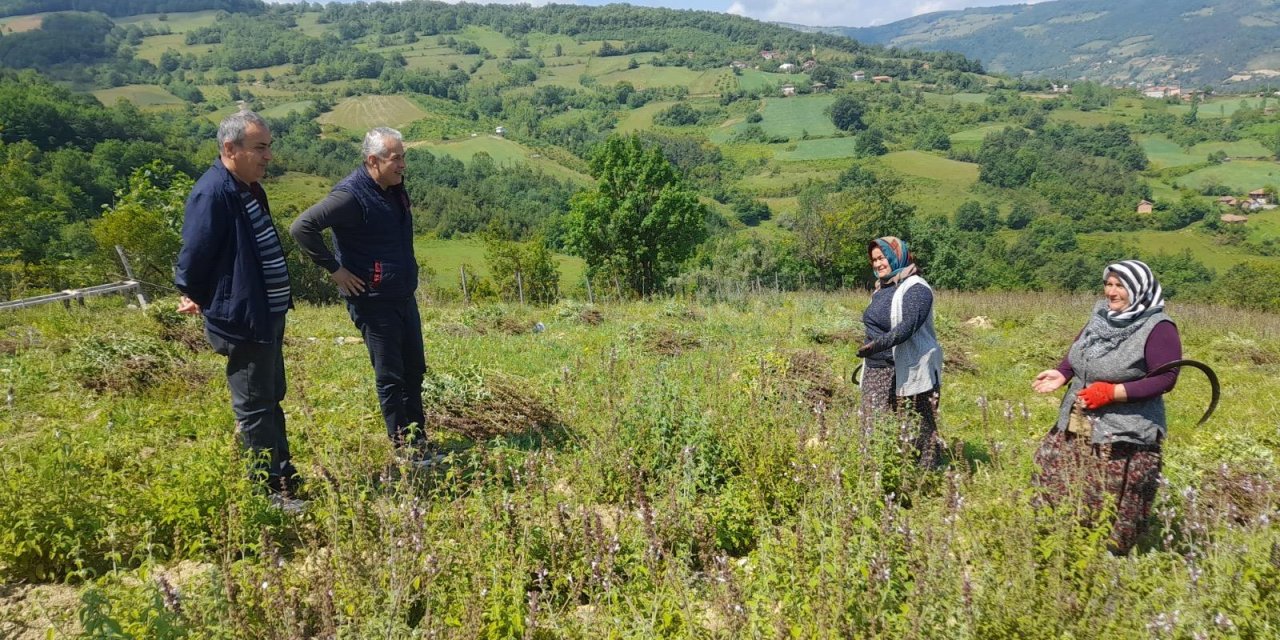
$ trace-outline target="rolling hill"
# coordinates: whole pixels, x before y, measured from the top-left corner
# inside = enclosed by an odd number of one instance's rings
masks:
[[[835,30],[863,42],[906,48],[956,51],[981,60],[992,71],[1074,80],[1083,78],[1113,84],[1177,84],[1194,87],[1229,84],[1262,85],[1280,74],[1280,6],[1268,0],[1060,0],[1035,4],[977,8],[928,14],[876,27]]]

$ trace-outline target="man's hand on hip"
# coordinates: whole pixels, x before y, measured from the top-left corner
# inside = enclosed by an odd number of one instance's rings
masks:
[[[337,285],[340,292],[345,296],[355,296],[365,291],[366,285],[364,281],[344,267],[342,267],[330,274]]]

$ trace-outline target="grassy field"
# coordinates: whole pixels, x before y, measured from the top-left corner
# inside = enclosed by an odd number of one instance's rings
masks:
[[[333,110],[320,116],[317,121],[323,124],[331,124],[342,128],[362,132],[372,127],[381,126],[401,127],[427,115],[423,109],[409,99],[399,95],[391,96],[369,95],[349,98],[338,103]]]
[[[941,212],[950,215],[965,201],[971,199],[982,201],[986,200],[970,193],[970,189],[978,180],[978,165],[954,161],[933,154],[911,150],[891,153],[880,158],[879,163],[905,176],[906,185],[899,197],[916,206],[920,213]]]
[[[1269,185],[1280,187],[1280,163],[1269,161],[1253,161],[1239,160],[1203,168],[1176,180],[1179,185],[1199,189],[1208,184],[1222,184],[1242,194]]]
[[[1211,99],[1198,104],[1197,116],[1204,118],[1216,118],[1229,117],[1242,107],[1257,109],[1262,108],[1263,99],[1235,96],[1224,96]],[[1171,105],[1168,109],[1170,113],[1181,115],[1189,113],[1191,109],[1191,105],[1185,104]],[[1276,101],[1273,97],[1269,102],[1273,107]]]
[[[775,159],[783,161],[799,161],[837,159],[854,157],[854,137],[842,137],[799,141],[785,146],[774,154]]]
[[[1231,267],[1244,262],[1275,264],[1280,264],[1280,257],[1267,257],[1246,253],[1236,246],[1216,244],[1211,237],[1193,227],[1174,231],[1143,230],[1134,232],[1083,234],[1079,238],[1082,245],[1091,239],[1115,238],[1134,243],[1145,251],[1157,253],[1176,254],[1189,249],[1193,256],[1205,265],[1222,273]],[[1274,224],[1275,216],[1270,216],[1266,219],[1269,224]]]
[[[1272,522],[1280,494],[1275,423],[1280,324],[1275,316],[1181,303],[1170,304],[1187,355],[1211,363],[1223,382],[1223,402],[1207,427],[1195,428],[1208,388],[1199,372],[1184,372],[1168,399],[1169,432],[1151,531],[1128,558],[1105,550],[1108,526],[1081,517],[1076,496],[1059,496],[1062,507],[1043,506],[1030,483],[1035,449],[1056,415],[1060,394],[1032,394],[1030,378],[1057,362],[1086,316],[1094,296],[939,293],[935,312],[949,366],[943,378],[939,431],[948,452],[941,471],[918,470],[902,447],[897,420],[860,422],[858,388],[849,383],[857,340],[831,338],[853,330],[868,293],[846,293],[737,296],[723,303],[660,299],[642,303],[552,306],[423,304],[430,438],[451,455],[437,468],[419,473],[396,462],[381,425],[367,353],[342,307],[301,305],[290,313],[284,352],[289,388],[283,403],[293,459],[306,478],[307,513],[292,518],[274,510],[242,480],[221,358],[204,347],[198,320],[125,309],[117,299],[94,300],[87,308],[49,307],[0,315],[0,382],[10,390],[0,421],[0,537],[13,542],[0,547],[0,627],[8,638],[76,636],[108,627],[133,636],[335,637],[545,637],[748,638],[752,637],[1113,638],[1190,637],[1271,637],[1280,624],[1279,572],[1269,560],[1280,534]]]
[[[629,82],[638,90],[663,87],[687,87],[691,95],[695,96],[716,93],[716,82],[728,72],[720,69],[698,71],[680,67],[657,67],[649,65],[642,65],[634,69],[625,69],[596,75],[600,85],[608,86],[621,82]],[[593,63],[590,70],[594,74],[598,74]]]
[[[1198,144],[1186,151],[1164,136],[1136,136],[1154,168],[1181,166],[1205,162],[1211,153],[1221,151],[1233,158],[1270,158],[1271,152],[1255,140],[1249,139],[1232,142],[1210,142]]]
[[[979,147],[988,134],[997,133],[1012,125],[1008,124],[992,124],[956,132],[949,137],[953,147],[960,148],[975,148]]]
[[[310,100],[297,100],[292,102],[285,102],[267,109],[263,109],[258,113],[269,118],[283,118],[288,115],[294,113],[301,113],[316,104]]]
[[[776,88],[788,83],[798,86],[804,86],[811,83],[810,77],[804,73],[791,74],[787,73],[770,73],[752,69],[745,69],[737,76],[738,86],[745,91],[777,90]]]
[[[415,252],[421,265],[425,268],[429,268],[434,275],[432,282],[438,288],[461,293],[460,269],[464,266],[478,277],[488,278],[490,274],[486,260],[483,242],[477,239],[457,239],[417,238],[415,242]],[[585,288],[584,282],[585,264],[582,259],[575,256],[556,255],[560,272],[560,290],[567,295],[574,294],[585,297],[585,293],[579,291]]]
[[[99,101],[105,105],[111,106],[123,99],[141,108],[174,108],[187,104],[183,100],[173,95],[161,87],[153,85],[127,85],[125,86],[99,90],[92,92]]]
[[[266,181],[264,187],[268,194],[273,214],[283,223],[291,222],[292,218],[325,197],[333,186],[334,181],[321,177],[302,173],[291,172]],[[354,156],[351,160],[353,169],[359,159]]]
[[[619,121],[615,131],[622,134],[631,133],[653,127],[653,120],[654,116],[675,104],[675,101],[657,101],[648,103],[639,108],[625,111]]]
[[[770,136],[783,136],[793,140],[798,140],[806,134],[813,137],[820,137],[833,135],[838,131],[825,111],[835,99],[831,94],[799,97],[769,97],[762,100],[763,105],[761,109],[762,121],[757,124]],[[744,122],[730,127],[717,129],[710,134],[711,140],[719,142],[726,142],[748,125]]]
[[[421,141],[408,144],[409,148],[419,148],[427,150],[434,154],[446,154],[468,163],[478,153],[486,153],[499,165],[518,163],[527,165],[540,170],[556,178],[582,184],[590,183],[590,178],[565,167],[531,149],[511,140],[490,135],[476,135],[478,136],[447,141]]]

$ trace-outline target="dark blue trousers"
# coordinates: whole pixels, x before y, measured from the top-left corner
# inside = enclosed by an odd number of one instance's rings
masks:
[[[388,435],[395,446],[403,446],[410,440],[425,444],[425,421],[422,397],[422,384],[426,369],[425,348],[419,311],[415,298],[400,300],[348,300],[348,311],[357,328],[361,331],[374,370],[376,390]]]
[[[285,314],[272,315],[274,341],[266,344],[250,342],[234,343],[206,330],[206,336],[215,352],[227,357],[226,373],[240,442],[254,457],[251,467],[251,477],[260,481],[265,480],[270,490],[294,492],[299,479],[291,460],[285,429],[285,415],[280,405],[286,394],[285,368],[282,350],[285,326]]]

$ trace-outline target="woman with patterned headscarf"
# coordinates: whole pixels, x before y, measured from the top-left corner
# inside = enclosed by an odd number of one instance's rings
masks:
[[[936,434],[936,413],[940,388],[943,356],[933,325],[933,291],[921,276],[906,243],[895,237],[883,237],[868,243],[870,263],[876,279],[875,290],[862,318],[866,331],[866,341],[856,354],[864,359],[861,410],[864,427],[869,428],[881,417],[891,415],[902,416],[907,438],[913,443],[918,462],[922,467],[933,468],[941,462],[941,445]]]
[[[1048,501],[1055,502],[1068,495],[1079,495],[1093,514],[1099,513],[1108,495],[1112,496],[1116,515],[1109,546],[1116,555],[1127,554],[1145,527],[1156,492],[1162,464],[1161,443],[1167,430],[1163,395],[1176,385],[1177,369],[1154,376],[1147,373],[1181,358],[1180,338],[1173,320],[1164,313],[1163,291],[1147,265],[1134,259],[1108,265],[1104,270],[1104,298],[1095,305],[1087,323],[1057,368],[1039,373],[1031,385],[1039,393],[1050,393],[1070,382],[1055,425],[1034,456],[1040,469],[1035,479]]]

